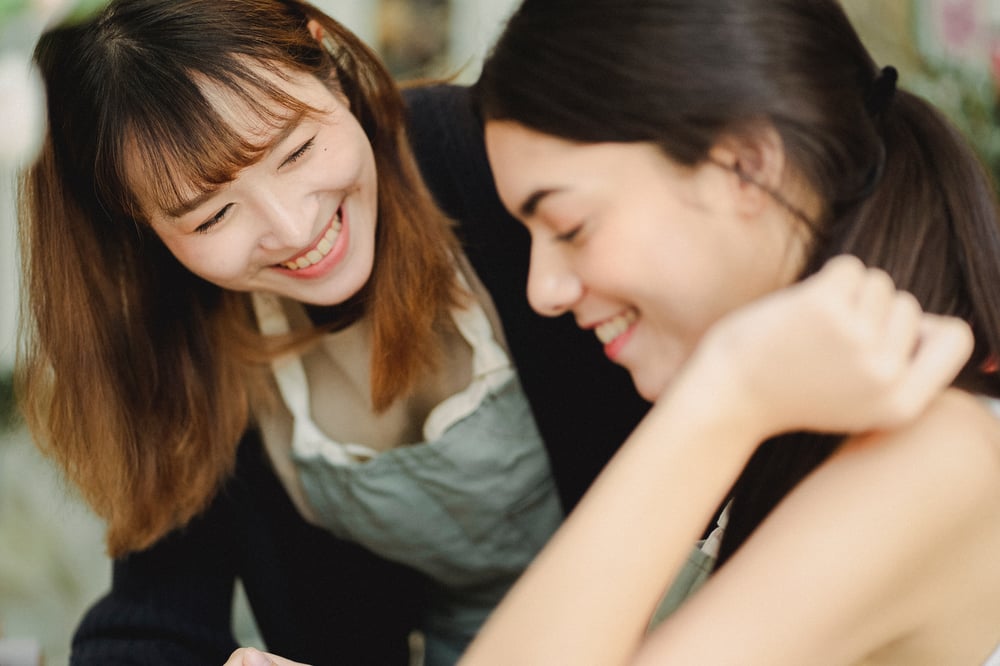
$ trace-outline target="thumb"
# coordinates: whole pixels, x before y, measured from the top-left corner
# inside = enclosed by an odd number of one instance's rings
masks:
[[[275,666],[274,662],[265,654],[253,648],[248,648],[243,657],[243,666]]]

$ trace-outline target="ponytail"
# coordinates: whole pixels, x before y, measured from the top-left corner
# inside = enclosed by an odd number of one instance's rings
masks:
[[[924,100],[899,90],[889,106],[873,120],[884,145],[884,163],[869,195],[845,206],[833,201],[831,218],[821,231],[805,274],[816,272],[829,258],[842,253],[856,254],[865,264],[886,270],[899,288],[912,292],[926,312],[961,317],[971,324],[975,338],[974,353],[955,381],[955,386],[969,391],[1000,397],[1000,377],[993,363],[1000,351],[1000,216],[995,185],[976,153],[943,115]],[[792,433],[768,440],[757,450],[734,486],[728,526],[720,549],[718,565],[722,566],[775,506],[800,482],[835,451],[843,437],[814,433]]]
[[[859,256],[867,265],[881,267],[891,275],[897,286],[914,294],[925,311],[962,317],[972,325],[976,340],[975,351],[955,384],[963,388],[1000,396],[999,378],[983,374],[983,367],[1000,349],[1000,227],[996,189],[989,172],[958,130],[927,102],[905,91],[898,91],[889,108],[875,120],[884,148],[884,165],[878,182],[869,196],[835,216],[824,229],[807,272],[817,271],[827,259],[842,252]]]

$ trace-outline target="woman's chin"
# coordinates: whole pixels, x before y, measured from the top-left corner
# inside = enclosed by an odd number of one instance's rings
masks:
[[[636,373],[632,373],[632,377],[633,383],[639,395],[645,400],[651,403],[656,401],[665,390],[666,382],[660,381],[654,381],[649,377],[645,377]]]

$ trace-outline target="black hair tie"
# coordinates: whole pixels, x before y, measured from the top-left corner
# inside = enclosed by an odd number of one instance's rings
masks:
[[[882,113],[888,106],[895,95],[898,76],[897,70],[892,66],[885,66],[871,83],[865,98],[865,107],[868,113],[873,117]]]

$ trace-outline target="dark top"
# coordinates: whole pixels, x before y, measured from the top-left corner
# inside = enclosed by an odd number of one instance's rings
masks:
[[[236,646],[230,627],[235,579],[242,582],[262,638],[271,652],[312,664],[407,664],[407,637],[423,598],[423,578],[402,565],[392,564],[303,521],[268,464],[257,434],[249,431],[240,445],[235,473],[203,514],[146,550],[114,561],[112,589],[87,612],[73,637],[72,666],[127,664],[175,666],[221,665]],[[421,170],[442,208],[457,221],[465,252],[497,306],[510,350],[548,451],[562,501],[569,510],[646,410],[625,372],[604,359],[594,335],[578,330],[571,318],[545,319],[531,312],[525,297],[529,244],[527,233],[505,212],[495,192],[484,149],[480,124],[471,109],[468,90],[455,85],[408,90],[411,119],[411,138]]]

